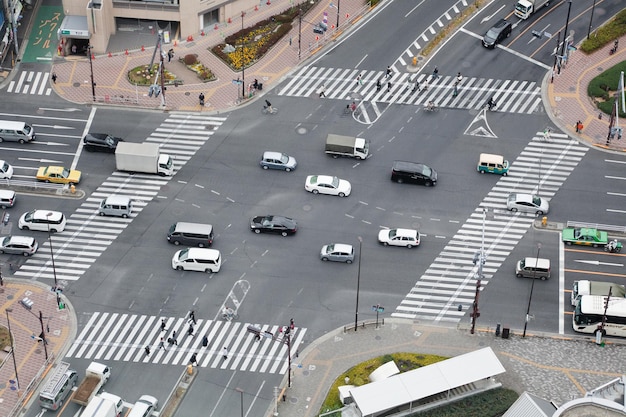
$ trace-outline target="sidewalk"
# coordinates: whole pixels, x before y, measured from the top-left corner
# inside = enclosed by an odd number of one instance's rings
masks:
[[[587,88],[591,80],[602,72],[626,60],[626,48],[618,49],[617,53],[609,56],[609,50],[614,46],[611,42],[593,54],[587,55],[578,50],[573,52],[567,65],[561,69],[561,74],[554,74],[554,83],[551,83],[551,72],[546,73],[543,83],[544,103],[549,116],[557,128],[575,138],[592,146],[609,150],[622,152],[626,150],[626,137],[619,141],[616,136],[607,147],[606,143],[609,130],[609,115],[602,113],[602,119],[599,118],[600,111],[595,107],[590,97],[587,96]],[[580,120],[584,127],[581,133],[576,133],[575,125]],[[626,41],[626,35],[620,38],[620,44],[624,45]]]
[[[582,397],[586,392],[622,375],[624,346],[617,344],[608,344],[603,347],[597,346],[591,337],[576,337],[571,339],[560,337],[544,337],[528,332],[526,338],[522,338],[520,332],[514,329],[509,340],[496,337],[493,329],[482,329],[471,335],[468,328],[451,328],[418,324],[402,319],[387,319],[384,325],[376,329],[374,325],[345,332],[341,329],[332,331],[309,345],[293,361],[292,387],[285,390],[286,401],[278,402],[278,415],[293,417],[317,417],[330,387],[337,377],[355,365],[371,358],[394,352],[410,352],[440,355],[450,357],[480,349],[490,345],[507,371],[494,379],[520,394],[527,390],[542,398],[553,401],[560,405],[574,398]],[[272,417],[275,411],[272,406],[264,416]],[[286,375],[281,388],[288,384]]]
[[[10,346],[0,353],[0,410],[0,416],[11,416],[13,412],[37,400],[36,387],[58,358],[62,358],[70,343],[74,340],[76,331],[76,319],[71,306],[67,305],[65,297],[61,298],[66,305],[65,309],[59,310],[57,306],[56,294],[50,291],[50,287],[33,281],[6,279],[6,273],[0,291],[0,326],[7,327],[7,318],[13,337],[15,357],[10,353]],[[33,302],[30,311],[20,302],[26,297]],[[37,340],[42,331],[42,325],[48,345],[44,347],[43,343]],[[19,390],[17,390],[17,383],[13,384],[8,381],[19,381]],[[46,349],[48,358],[46,361]],[[17,367],[17,379],[15,373]]]
[[[240,71],[233,71],[211,52],[210,48],[223,42],[224,38],[242,29],[242,19],[240,15],[230,17],[231,22],[218,25],[194,36],[192,41],[173,42],[163,45],[163,52],[174,49],[175,56],[171,63],[165,62],[165,67],[185,81],[182,86],[168,86],[165,96],[167,110],[219,112],[229,110],[237,106],[238,98],[242,92],[242,86],[232,83],[243,75]],[[344,0],[341,4],[339,30],[333,29],[337,16],[337,9],[329,7],[327,2],[319,2],[302,18],[300,60],[298,56],[299,32],[299,20],[294,20],[292,30],[259,61],[245,70],[245,84],[246,88],[255,78],[265,85],[261,94],[277,83],[291,70],[301,64],[310,56],[354,25],[369,9],[359,0]],[[146,108],[161,109],[161,98],[147,97],[148,87],[135,87],[127,80],[127,72],[135,67],[150,63],[154,49],[154,45],[145,45],[145,50],[130,50],[120,53],[95,56],[92,62],[97,102]],[[84,105],[93,101],[90,80],[91,75],[89,60],[84,57],[56,57],[51,71],[57,74],[57,82],[53,86],[56,93],[66,100]],[[291,0],[274,0],[269,6],[264,2],[255,9],[247,10],[243,21],[244,27],[251,27],[257,22],[279,13],[292,6]],[[203,83],[177,59],[188,54],[197,54],[198,60],[212,71],[217,77],[216,81]],[[322,35],[313,34],[313,26],[322,21],[324,12],[328,13],[328,31]],[[200,107],[198,97],[201,92],[205,94],[205,107]]]

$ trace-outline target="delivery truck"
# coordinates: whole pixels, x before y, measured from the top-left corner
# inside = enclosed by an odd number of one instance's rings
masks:
[[[109,379],[111,371],[109,366],[97,362],[93,362],[87,367],[85,376],[72,397],[72,402],[85,406],[89,403],[105,384]]]
[[[363,160],[367,158],[369,154],[369,146],[370,142],[368,140],[361,138],[332,134],[328,134],[325,149],[325,153],[336,158],[340,156],[351,157]]]
[[[123,400],[119,396],[108,393],[104,393],[95,396],[88,404],[80,416],[81,417],[120,417],[123,411]]]
[[[580,280],[578,281],[574,281],[571,296],[571,305],[576,306],[579,302],[582,296],[587,295],[604,296],[608,296],[610,289],[612,298],[626,298],[626,288],[622,285],[609,282],[605,282],[585,280]]]
[[[173,162],[171,156],[160,152],[159,144],[153,143],[141,143],[119,142],[115,151],[116,161],[116,168],[120,171],[125,171],[133,173],[142,173],[157,174],[163,176],[171,176],[173,173]]]
[[[518,0],[515,6],[515,15],[521,19],[525,20],[529,18],[530,16],[543,7],[549,5],[550,0]]]

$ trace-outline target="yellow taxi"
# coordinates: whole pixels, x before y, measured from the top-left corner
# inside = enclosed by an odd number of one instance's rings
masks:
[[[42,181],[55,183],[70,184],[76,184],[80,182],[81,176],[81,172],[77,170],[70,170],[66,168],[59,166],[49,166],[45,167],[41,167],[39,168],[36,176],[37,180]]]

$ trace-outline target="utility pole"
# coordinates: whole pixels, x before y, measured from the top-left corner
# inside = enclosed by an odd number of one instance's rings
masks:
[[[483,208],[483,219],[482,238],[481,247],[480,251],[475,253],[473,260],[474,265],[478,265],[477,273],[475,275],[476,280],[477,278],[476,284],[475,297],[473,303],[473,307],[471,315],[472,322],[470,333],[474,335],[477,319],[480,315],[479,308],[478,304],[481,287],[481,281],[483,277],[483,266],[486,261],[486,257],[484,249],[485,234],[486,210],[487,209]]]

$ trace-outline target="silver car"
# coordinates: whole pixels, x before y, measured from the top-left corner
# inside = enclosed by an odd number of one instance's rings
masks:
[[[274,169],[283,170],[289,172],[295,169],[297,165],[296,159],[283,153],[277,152],[266,151],[263,155],[260,164],[263,169]]]
[[[324,261],[328,261],[343,262],[350,264],[354,261],[354,249],[352,245],[338,243],[323,245],[320,254],[320,259]]]
[[[36,252],[38,248],[38,244],[34,238],[25,236],[7,236],[0,239],[0,253],[14,254],[18,254],[26,256],[30,256]]]
[[[539,215],[547,214],[549,211],[549,204],[547,200],[536,195],[532,194],[516,193],[511,193],[507,199],[507,209],[514,212],[518,211],[532,213]]]

